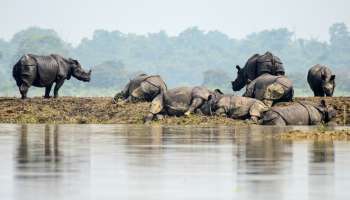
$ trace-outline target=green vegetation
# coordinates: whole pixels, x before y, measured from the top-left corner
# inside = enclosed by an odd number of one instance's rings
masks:
[[[350,33],[347,26],[343,23],[336,23],[329,28],[330,40],[326,42],[311,38],[307,39],[295,38],[293,32],[284,28],[269,30],[253,33],[241,40],[230,38],[226,35],[218,31],[205,32],[196,27],[188,28],[176,36],[170,36],[164,31],[143,35],[127,34],[117,31],[96,30],[91,38],[85,38],[75,47],[62,40],[54,30],[32,27],[15,34],[10,41],[0,40],[0,76],[2,80],[0,87],[0,95],[5,96],[19,95],[11,74],[12,67],[22,54],[27,53],[45,54],[56,53],[76,58],[81,62],[84,67],[93,69],[92,82],[87,84],[75,80],[66,82],[61,91],[61,95],[88,96],[111,96],[123,87],[129,78],[137,73],[143,72],[159,74],[164,78],[170,87],[185,85],[205,85],[212,88],[218,88],[231,93],[230,82],[236,75],[235,64],[243,65],[249,57],[255,53],[263,53],[269,50],[280,57],[284,63],[288,75],[294,82],[297,95],[310,95],[311,93],[306,81],[306,73],[312,65],[319,63],[331,66],[337,76],[337,84],[336,95],[348,95],[350,91]],[[29,95],[43,95],[43,89],[31,89]]]

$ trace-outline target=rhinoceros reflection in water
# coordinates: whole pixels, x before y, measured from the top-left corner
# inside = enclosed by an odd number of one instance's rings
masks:
[[[16,81],[18,87],[23,100],[27,97],[27,93],[30,86],[41,87],[45,87],[45,98],[49,98],[51,89],[54,83],[56,83],[54,89],[54,97],[58,97],[58,91],[63,84],[65,80],[69,80],[73,76],[79,80],[87,82],[90,81],[91,73],[91,69],[89,72],[85,72],[78,61],[70,58],[67,59],[62,57],[63,56],[53,54],[48,56],[40,56],[31,54],[27,54],[22,56],[18,62],[14,65],[13,70],[13,76]]]

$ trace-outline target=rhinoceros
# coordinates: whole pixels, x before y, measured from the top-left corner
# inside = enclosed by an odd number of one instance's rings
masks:
[[[210,114],[220,115],[221,116],[225,116],[234,119],[249,119],[256,123],[261,118],[263,113],[267,111],[270,108],[261,101],[253,98],[237,96],[229,95],[223,95],[217,94],[219,95],[210,95],[208,102],[202,107],[209,106]],[[207,110],[209,109],[204,109]]]
[[[249,58],[244,67],[242,69],[238,64],[236,67],[238,71],[237,72],[237,76],[235,80],[236,81],[231,82],[233,91],[238,91],[251,81],[263,74],[266,73],[273,75],[282,75],[286,74],[284,69],[283,64],[280,59],[269,52],[267,52],[263,55],[256,54]]]
[[[180,87],[168,90],[160,95],[159,95],[152,101],[151,105],[150,112],[145,118],[146,123],[151,121],[155,116],[159,117],[165,115],[174,116],[178,116],[189,115],[195,112],[200,113],[207,112],[203,106],[208,100],[209,96],[215,96],[223,93],[219,90],[212,91],[204,87],[198,86],[200,87]]]
[[[114,103],[118,102],[119,99],[121,99],[125,102],[148,101],[149,102],[153,100],[156,96],[166,91],[167,89],[166,83],[163,80],[159,75],[154,75],[140,74],[135,77],[129,81],[122,91],[114,96],[113,101]]]
[[[314,94],[314,96],[333,96],[333,94],[335,87],[335,76],[332,72],[328,67],[323,65],[318,64],[309,69],[307,80],[311,89],[313,90]]]
[[[336,116],[336,110],[332,106],[328,106],[324,100],[321,101],[319,105],[309,102],[294,102],[290,105],[277,107],[273,107],[263,115],[262,124],[265,125],[276,125],[280,126],[291,125],[316,125],[320,123],[327,123]]]
[[[271,106],[275,103],[280,102],[287,102],[292,101],[294,93],[293,85],[292,81],[285,76],[276,76],[269,74],[265,73],[249,83],[246,88],[246,90],[243,96],[248,97],[255,98],[264,102],[266,105]]]
[[[63,84],[65,80],[69,80],[72,76],[79,80],[86,82],[90,81],[91,74],[91,70],[88,72],[84,71],[78,61],[70,58],[65,58],[59,55],[53,54],[46,56],[42,56],[30,54],[24,54],[20,59],[13,67],[13,76],[15,80],[21,94],[22,99],[25,99],[27,97],[27,93],[30,86],[41,87],[45,87],[45,98],[50,98],[50,92],[52,87],[54,83],[56,83],[54,89],[54,98],[58,97],[58,91]]]

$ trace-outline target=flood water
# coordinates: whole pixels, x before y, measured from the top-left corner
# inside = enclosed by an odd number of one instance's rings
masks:
[[[202,128],[177,126],[166,127],[152,126],[102,125],[0,125],[0,200],[19,199],[31,200],[72,199],[76,200],[97,199],[105,200],[112,199],[154,199],[158,200],[187,199],[267,199],[271,200],[292,199],[350,199],[350,142],[342,141],[282,141],[272,137],[287,128],[260,127],[256,126],[235,128],[231,127]]]

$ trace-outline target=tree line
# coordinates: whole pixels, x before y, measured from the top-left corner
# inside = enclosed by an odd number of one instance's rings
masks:
[[[236,75],[234,68],[235,64],[243,65],[250,56],[256,53],[264,53],[269,50],[282,59],[288,76],[293,80],[298,95],[306,95],[311,94],[306,81],[306,75],[309,68],[316,63],[329,65],[336,73],[337,95],[345,95],[350,93],[350,33],[345,23],[335,23],[329,29],[329,41],[321,41],[315,38],[308,39],[296,38],[293,32],[285,28],[266,30],[250,34],[242,39],[234,39],[218,31],[204,31],[196,27],[188,28],[176,36],[170,36],[164,30],[157,33],[150,33],[146,35],[128,34],[118,31],[96,30],[91,38],[84,38],[76,47],[61,39],[54,30],[35,27],[28,28],[17,33],[8,41],[0,39],[0,76],[2,80],[0,87],[0,95],[11,95],[19,94],[11,75],[12,66],[24,53],[45,54],[55,53],[78,59],[85,68],[93,70],[91,83],[85,84],[74,81],[70,81],[64,86],[63,95],[86,95],[93,96],[98,95],[109,96],[122,88],[128,79],[138,73],[160,74],[166,81],[170,87],[185,85],[205,85],[212,88],[220,88],[230,93],[230,83]],[[34,91],[33,95],[40,94]]]

